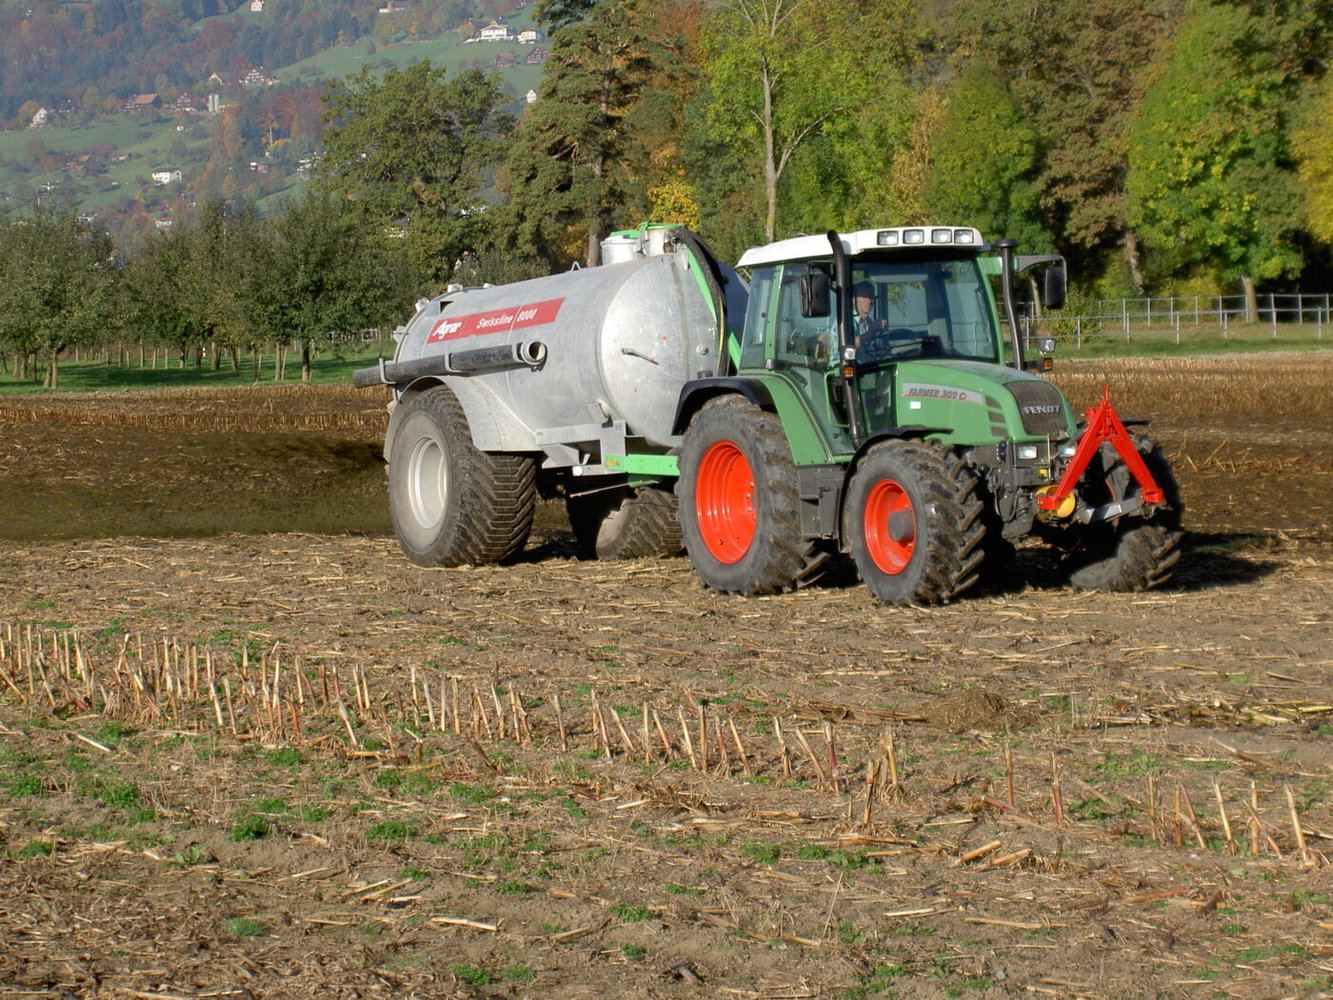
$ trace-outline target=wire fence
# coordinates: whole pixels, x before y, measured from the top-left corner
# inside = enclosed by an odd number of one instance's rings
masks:
[[[1117,338],[1127,343],[1142,337],[1171,337],[1179,344],[1183,335],[1192,338],[1266,335],[1276,340],[1285,337],[1322,340],[1325,328],[1333,324],[1333,294],[1265,293],[1252,306],[1243,295],[1113,299],[1096,301],[1092,312],[1071,316],[1024,316],[1022,321],[1028,337],[1049,336],[1080,348],[1089,343]]]

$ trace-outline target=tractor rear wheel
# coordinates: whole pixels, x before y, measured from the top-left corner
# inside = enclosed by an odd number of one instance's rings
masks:
[[[410,561],[423,566],[453,566],[502,562],[521,552],[532,527],[536,499],[535,464],[530,455],[483,453],[473,445],[467,418],[451,389],[439,385],[409,399],[397,421],[391,445],[388,474],[391,514],[400,545]]]
[[[1119,592],[1144,591],[1167,583],[1181,554],[1183,505],[1178,484],[1168,461],[1150,439],[1140,436],[1134,443],[1157,484],[1164,492],[1166,503],[1149,518],[1128,516],[1079,529],[1072,548],[1062,562],[1069,582],[1080,589]],[[1091,503],[1117,502],[1134,497],[1139,489],[1136,479],[1111,445],[1105,444],[1083,478],[1098,485],[1084,497]]]
[[[631,559],[673,556],[681,552],[682,542],[675,494],[650,486],[637,488],[626,486],[568,497],[566,505],[572,530],[581,548],[601,559]]]
[[[711,399],[695,414],[684,434],[677,487],[681,533],[689,558],[704,585],[719,591],[749,595],[782,593],[808,581],[826,557],[811,540],[802,537],[796,470],[780,419],[735,394]]]
[[[985,531],[976,479],[954,453],[927,443],[894,439],[870,447],[852,475],[847,501],[847,531],[858,572],[873,595],[883,603],[894,605],[945,603],[976,582],[983,555],[982,543]]]

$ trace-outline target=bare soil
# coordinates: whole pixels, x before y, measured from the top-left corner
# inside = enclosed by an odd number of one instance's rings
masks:
[[[405,562],[389,530],[379,449],[383,399],[333,388],[0,398],[0,998],[838,997],[971,998],[1333,997],[1333,668],[1329,647],[1333,546],[1333,384],[1319,354],[1066,365],[1057,380],[1084,406],[1108,383],[1124,417],[1148,416],[1181,480],[1191,538],[1173,585],[1147,594],[1088,594],[1063,587],[1042,549],[1021,551],[1022,581],[936,609],[882,609],[846,574],[782,598],[726,599],[701,589],[684,559],[614,563],[579,559],[559,507],[544,505],[529,548],[514,566],[424,571]]]

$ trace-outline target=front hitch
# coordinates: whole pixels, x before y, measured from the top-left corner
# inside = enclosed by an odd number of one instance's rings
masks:
[[[1091,512],[1089,519],[1110,519],[1149,505],[1158,505],[1166,502],[1163,490],[1159,487],[1110,401],[1109,386],[1104,386],[1102,402],[1087,411],[1088,420],[1073,457],[1054,490],[1039,496],[1037,501],[1040,510],[1068,514],[1069,508],[1067,502],[1094,456],[1103,444],[1111,443],[1139,485],[1139,497],[1110,504],[1099,518],[1100,508]],[[1121,508],[1113,512],[1110,507]]]

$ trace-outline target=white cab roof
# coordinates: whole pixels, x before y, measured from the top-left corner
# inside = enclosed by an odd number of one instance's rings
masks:
[[[914,250],[930,247],[965,248],[979,251],[989,249],[989,245],[975,228],[931,225],[870,229],[838,234],[846,254],[853,256],[866,252],[901,249]],[[749,249],[739,259],[737,267],[748,267],[792,261],[826,258],[831,255],[831,245],[826,235],[796,237]]]

